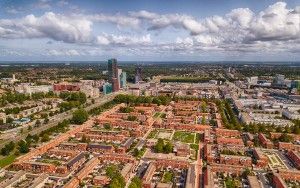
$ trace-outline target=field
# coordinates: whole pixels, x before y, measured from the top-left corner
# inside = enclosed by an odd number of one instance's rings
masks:
[[[10,155],[0,159],[0,166],[1,168],[11,164],[15,160],[16,156],[13,154]]]
[[[194,143],[195,139],[195,133],[186,132],[180,131],[176,131],[174,134],[172,139],[175,141],[180,141],[186,143]]]

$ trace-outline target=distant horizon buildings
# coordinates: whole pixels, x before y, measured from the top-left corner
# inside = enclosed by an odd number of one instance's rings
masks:
[[[120,88],[122,88],[126,87],[126,72],[123,72],[122,69],[119,69],[117,63],[117,59],[112,58],[114,59],[108,59],[108,83],[103,86],[103,93],[106,94],[110,93],[111,92],[116,92],[120,90]]]

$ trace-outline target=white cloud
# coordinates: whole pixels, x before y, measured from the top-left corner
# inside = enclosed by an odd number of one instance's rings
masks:
[[[92,22],[84,18],[79,18],[69,17],[53,13],[54,12],[48,12],[41,16],[42,17],[37,17],[33,15],[29,15],[23,18],[19,19],[0,19],[0,28],[1,38],[15,39],[18,38],[49,38],[58,41],[62,41],[68,43],[86,43],[91,42],[93,38],[91,34],[92,28]]]
[[[132,52],[138,49],[140,53],[148,51],[160,53],[167,51],[182,51],[186,52],[206,50],[247,52],[248,51],[252,52],[261,50],[270,51],[298,51],[300,44],[300,7],[291,8],[287,8],[287,4],[283,2],[277,2],[256,14],[248,8],[240,8],[234,9],[223,16],[217,15],[205,18],[197,18],[184,14],[160,14],[143,10],[126,14],[95,14],[91,15],[81,14],[65,15],[48,12],[41,16],[29,15],[19,19],[0,19],[0,38],[13,39],[46,38],[55,41],[61,41],[67,43],[84,44],[88,46],[100,46],[109,50],[108,46],[115,51],[117,47],[129,46]],[[155,29],[158,36],[164,29],[169,27],[179,30],[187,31],[189,35],[183,37],[183,32],[177,32],[181,34],[172,33],[174,39],[170,41],[155,40],[156,35],[150,35]],[[101,31],[101,30],[94,32],[103,34],[94,34],[93,26],[99,23],[112,23],[118,27],[117,34]],[[85,54],[89,54],[88,50],[84,53],[78,50],[64,50],[60,51],[48,51],[54,55],[64,55],[73,56]],[[42,3],[50,4],[49,0],[41,0]],[[62,0],[60,4],[65,5],[67,1]]]
[[[49,50],[46,50],[48,51],[44,54],[47,56],[78,56],[85,55],[87,54],[83,51],[79,51],[74,49],[61,49],[59,50],[53,49]]]
[[[133,36],[114,35],[113,35],[104,34],[102,35],[97,36],[97,44],[104,45],[118,45],[122,46],[137,45],[147,45],[151,43],[151,38],[150,34],[148,34],[144,36],[139,37]]]

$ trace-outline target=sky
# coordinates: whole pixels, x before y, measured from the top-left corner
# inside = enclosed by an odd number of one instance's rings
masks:
[[[116,58],[122,61],[300,61],[300,0],[277,1],[273,0],[0,0],[0,61],[104,61],[111,58]]]

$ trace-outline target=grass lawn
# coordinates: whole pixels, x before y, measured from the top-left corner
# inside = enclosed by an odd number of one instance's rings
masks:
[[[156,118],[158,118],[160,116],[160,112],[156,112],[153,117]]]
[[[148,134],[147,139],[151,139],[155,138],[158,132],[158,130],[154,129],[156,130],[153,130]]]
[[[187,143],[194,143],[195,134],[193,133],[180,131],[176,131],[174,134],[172,139],[175,141],[179,141]]]
[[[163,183],[167,183],[172,182],[173,178],[173,176],[174,176],[172,172],[165,172],[164,176],[163,177]]]
[[[12,162],[13,164],[13,162],[17,156],[16,156],[13,154],[6,156],[5,157],[0,159],[0,166],[1,168],[11,164]]]

